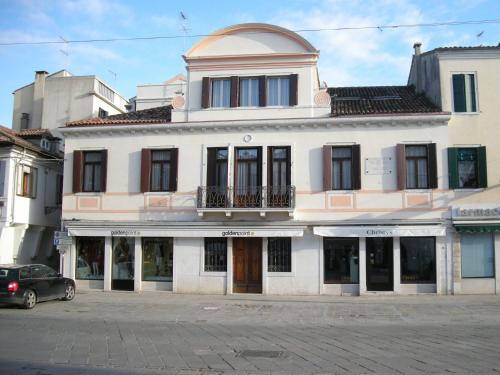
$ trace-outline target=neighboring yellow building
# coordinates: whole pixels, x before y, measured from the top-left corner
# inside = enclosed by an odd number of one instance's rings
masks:
[[[452,220],[455,231],[453,249],[453,290],[454,294],[465,293],[500,293],[500,169],[498,165],[500,158],[500,101],[499,97],[500,77],[500,46],[459,47],[439,48],[424,53],[420,53],[420,44],[416,43],[408,84],[416,86],[416,92],[423,92],[444,111],[451,112],[452,116],[449,125],[449,146],[448,152],[449,170],[449,187],[455,191],[450,206],[452,213]]]

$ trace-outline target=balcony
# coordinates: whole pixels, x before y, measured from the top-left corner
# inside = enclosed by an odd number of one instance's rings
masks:
[[[265,216],[267,212],[287,212],[292,217],[295,206],[295,186],[258,186],[236,187],[199,186],[197,196],[197,211],[201,217],[206,212],[225,212],[226,216],[231,216],[231,212],[259,212],[261,216]]]

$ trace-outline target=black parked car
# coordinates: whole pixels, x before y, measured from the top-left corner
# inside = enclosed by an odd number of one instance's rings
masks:
[[[62,299],[68,301],[72,300],[75,296],[75,284],[73,280],[68,278],[63,277],[50,267],[38,264],[32,265],[0,265],[0,303],[14,304],[22,306],[27,309],[31,309],[39,302],[54,299]]]

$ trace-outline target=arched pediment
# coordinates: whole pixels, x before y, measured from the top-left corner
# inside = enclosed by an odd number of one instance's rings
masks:
[[[268,24],[256,23],[248,23],[244,24],[239,24],[221,29],[202,39],[183,55],[186,60],[206,57],[229,56],[262,55],[311,54],[318,54],[318,52],[306,39],[294,32],[278,26]]]

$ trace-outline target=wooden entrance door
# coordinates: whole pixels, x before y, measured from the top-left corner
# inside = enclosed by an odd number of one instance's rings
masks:
[[[262,238],[233,238],[233,292],[238,293],[262,293]]]

